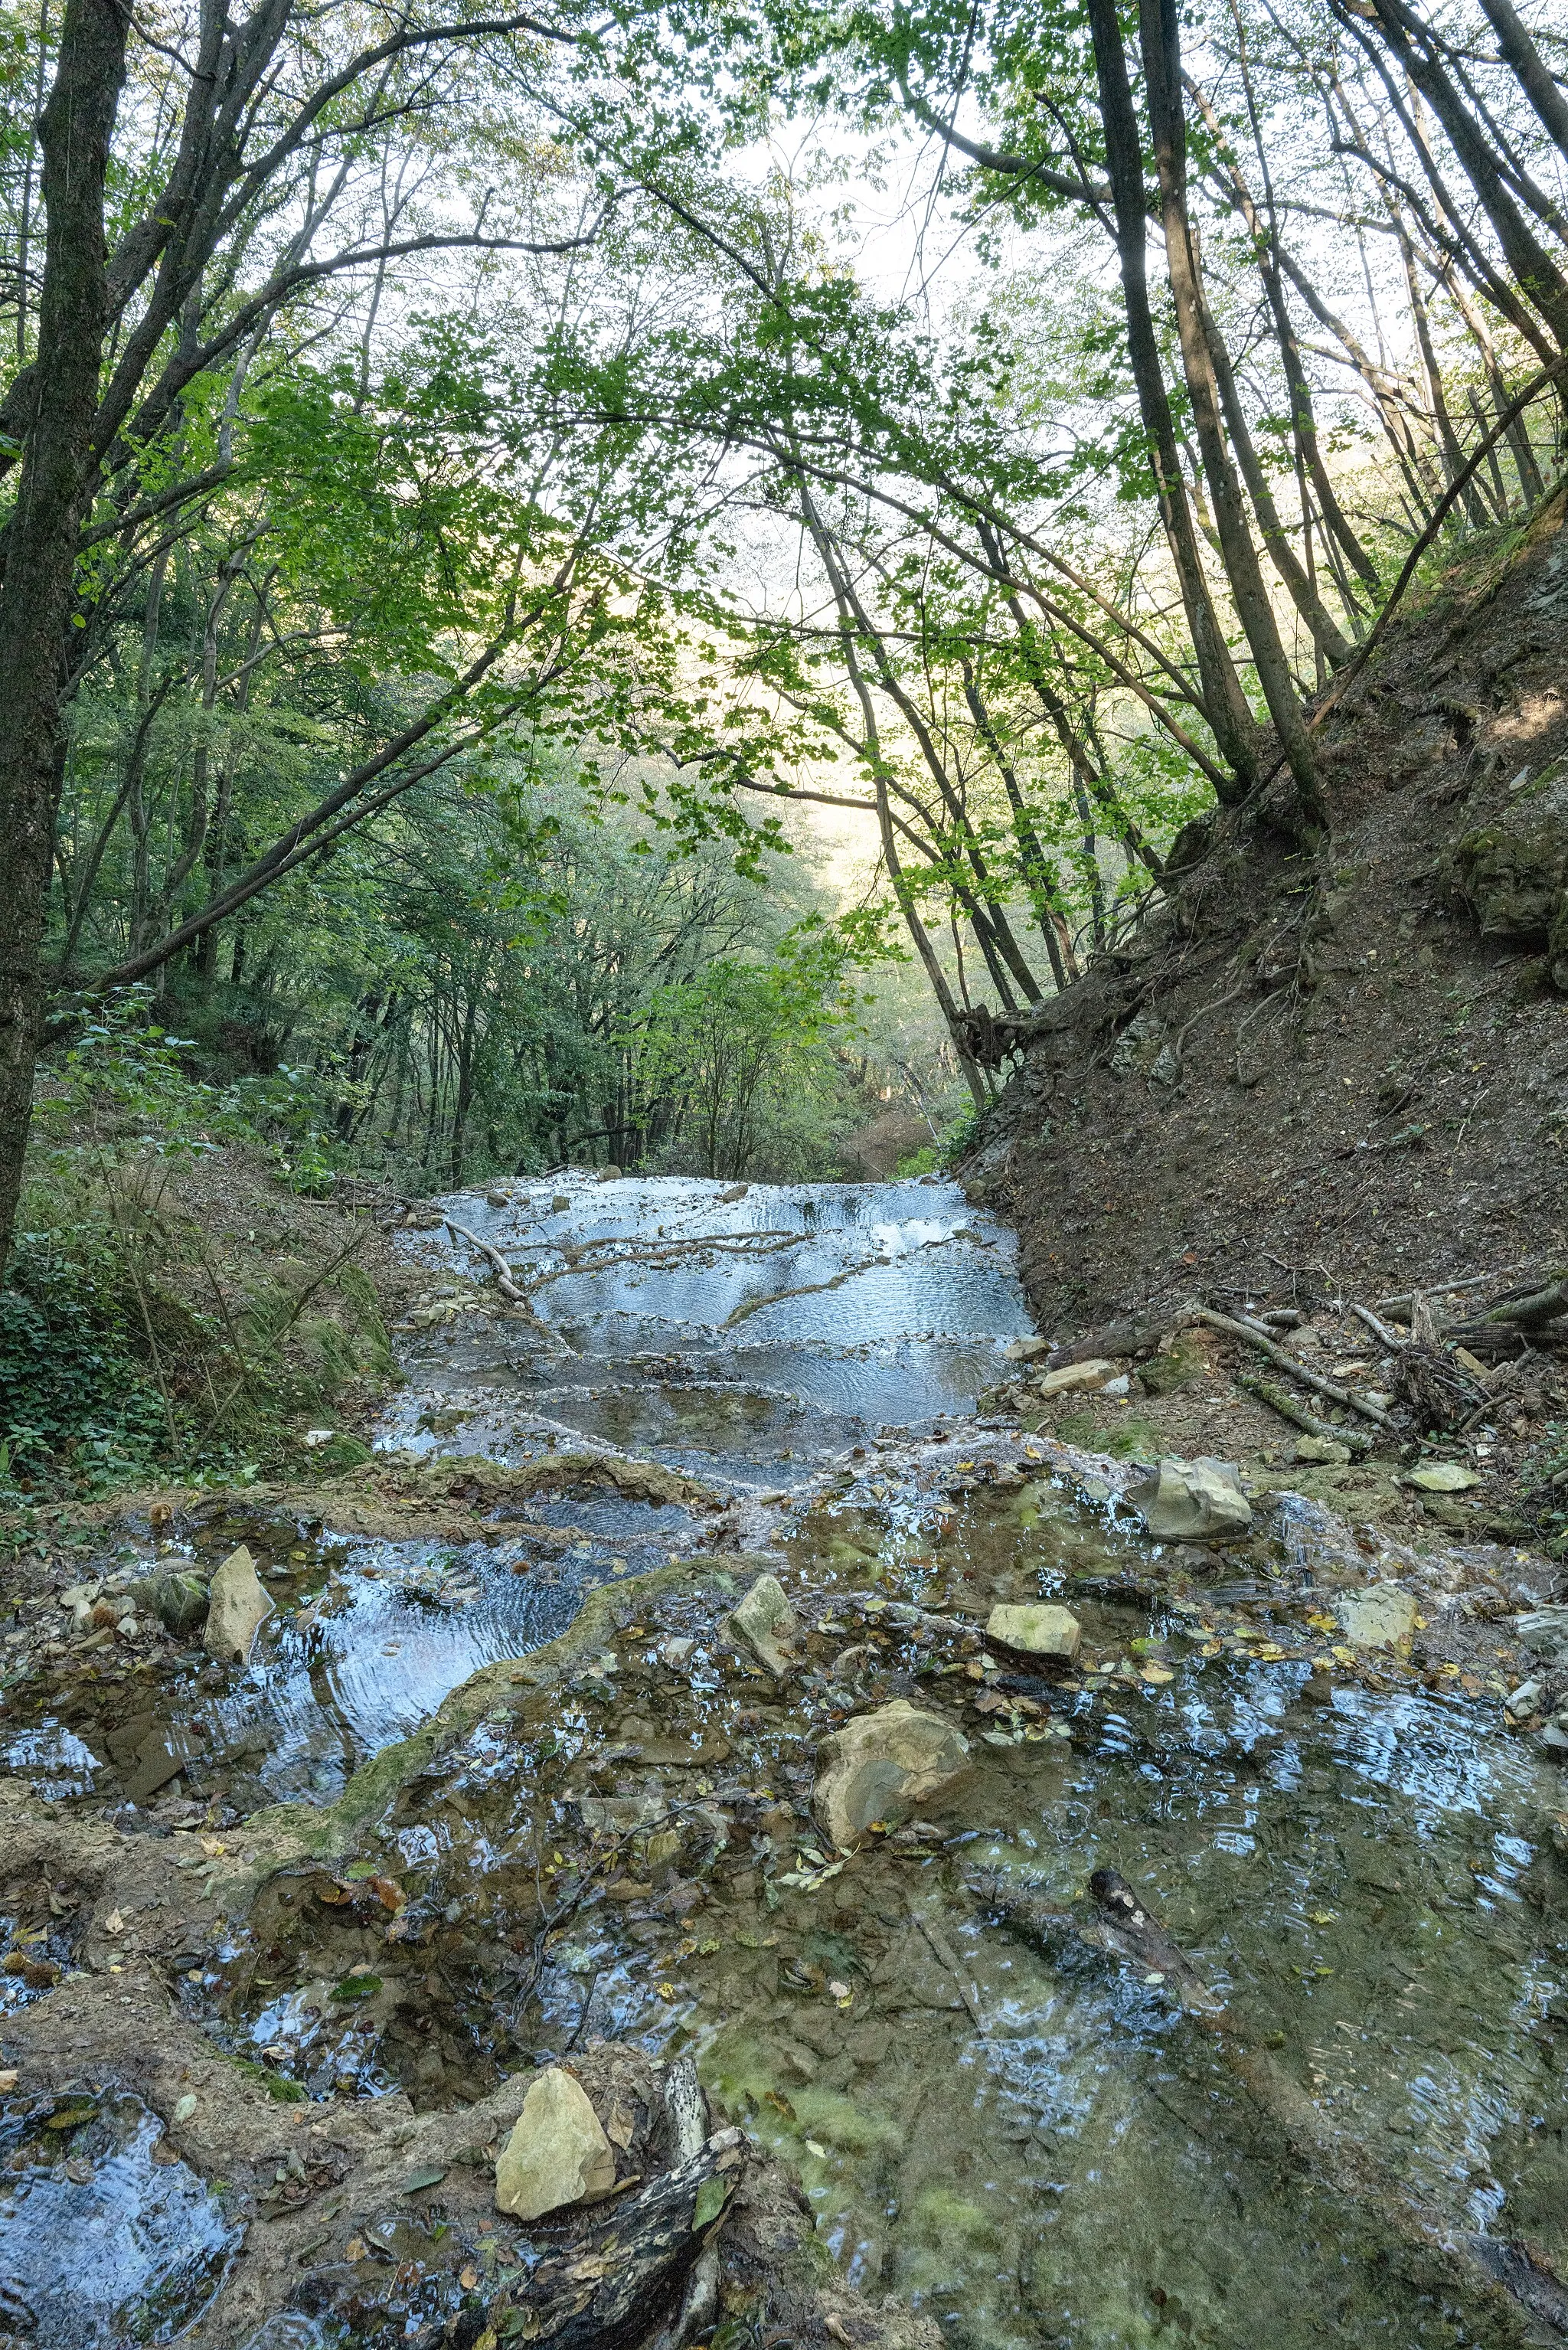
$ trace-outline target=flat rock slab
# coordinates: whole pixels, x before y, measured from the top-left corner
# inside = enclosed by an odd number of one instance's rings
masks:
[[[1223,1540],[1245,1535],[1251,1527],[1251,1513],[1234,1464],[1203,1455],[1190,1461],[1178,1456],[1164,1456],[1144,1478],[1127,1486],[1125,1498],[1139,1513],[1152,1540],[1169,1542]]]
[[[1117,1366],[1107,1358],[1095,1357],[1047,1371],[1034,1381],[1037,1393],[1044,1397],[1099,1389],[1116,1375]]]
[[[1341,1594],[1333,1609],[1351,1645],[1367,1648],[1394,1647],[1407,1639],[1415,1628],[1417,1607],[1416,1596],[1397,1584],[1383,1583],[1358,1591]]]
[[[986,1625],[986,1638],[1020,1652],[1070,1660],[1077,1654],[1081,1637],[1080,1621],[1065,1607],[1052,1604],[997,1605],[992,1607]]]
[[[528,2221],[573,2203],[600,2199],[615,2184],[615,2153],[582,2085],[564,2068],[552,2067],[541,2073],[530,2085],[520,2114],[494,2167],[496,2208]]]
[[[785,1593],[775,1576],[764,1574],[754,1582],[727,1619],[732,1633],[776,1679],[784,1678],[795,1662],[794,1644],[798,1632],[798,1620]]]
[[[274,1603],[259,1581],[249,1549],[243,1544],[226,1557],[213,1575],[210,1588],[208,1610],[202,1638],[209,1653],[225,1661],[248,1662],[256,1633],[263,1621],[274,1612]]]
[[[968,1765],[969,1745],[961,1731],[944,1717],[899,1699],[870,1714],[856,1717],[823,1740],[819,1747],[819,1773],[814,1794],[814,1814],[823,1833],[841,1850],[854,1846],[873,1823],[896,1824],[955,1780]]]

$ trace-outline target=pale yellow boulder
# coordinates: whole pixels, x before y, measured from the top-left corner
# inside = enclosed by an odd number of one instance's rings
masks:
[[[274,1612],[274,1603],[259,1581],[249,1549],[242,1544],[227,1556],[213,1576],[202,1640],[209,1653],[224,1661],[248,1662],[259,1626]]]
[[[612,2147],[580,2082],[561,2067],[540,2072],[529,2087],[520,2115],[495,2164],[495,2204],[500,2210],[527,2221],[566,2206],[602,2199],[615,2185],[615,2159]]]
[[[1081,1626],[1069,1609],[1055,1604],[997,1605],[992,1607],[985,1627],[987,1638],[1021,1652],[1068,1660],[1076,1656],[1081,1638]]]

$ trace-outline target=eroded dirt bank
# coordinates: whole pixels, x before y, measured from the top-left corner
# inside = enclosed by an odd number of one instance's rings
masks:
[[[1020,1232],[1020,1273],[1043,1331],[1063,1342],[1148,1311],[1166,1328],[1183,1302],[1299,1310],[1340,1363],[1364,1357],[1375,1387],[1389,1349],[1345,1309],[1353,1301],[1407,1325],[1410,1290],[1429,1289],[1438,1320],[1461,1325],[1498,1296],[1541,1284],[1568,1261],[1568,540],[1561,495],[1539,518],[1523,546],[1466,560],[1423,616],[1399,626],[1326,717],[1320,735],[1333,839],[1302,837],[1284,787],[1189,829],[1149,919],[1062,997],[1003,1033],[1026,1047],[965,1171],[973,1196],[998,1207]],[[1565,1445],[1563,1359],[1542,1325],[1532,1359],[1501,1367],[1481,1460],[1483,1514],[1549,1541],[1568,1527],[1549,1490]],[[1292,1444],[1290,1428],[1225,1378],[1209,1389],[1234,1417],[1199,1431],[1230,1457]],[[1345,1482],[1347,1507],[1379,1515],[1386,1495],[1355,1476]],[[1232,1352],[1209,1334],[1209,1364],[1229,1370]],[[1205,1388],[1201,1367],[1181,1409],[1191,1419]]]

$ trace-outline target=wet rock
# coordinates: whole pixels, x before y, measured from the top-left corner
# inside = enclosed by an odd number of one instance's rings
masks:
[[[1152,1539],[1174,1542],[1222,1540],[1245,1534],[1251,1528],[1252,1515],[1234,1464],[1203,1455],[1193,1461],[1165,1455],[1143,1479],[1127,1486],[1125,1498],[1139,1513]]]
[[[1422,1464],[1409,1472],[1406,1482],[1426,1492],[1442,1494],[1469,1490],[1481,1482],[1478,1472],[1461,1463],[1443,1460]]]
[[[495,2201],[497,2208],[527,2221],[575,2202],[597,2200],[615,2186],[615,2154],[585,2090],[569,2072],[552,2066],[533,2081],[509,2139],[495,2165]]]
[[[1044,1397],[1099,1390],[1116,1374],[1116,1365],[1108,1357],[1094,1357],[1080,1362],[1064,1365],[1040,1376],[1034,1383],[1037,1393]]]
[[[966,1768],[970,1747],[961,1733],[942,1716],[899,1699],[870,1714],[855,1718],[822,1741],[812,1809],[822,1831],[840,1850],[856,1844],[873,1822],[902,1822],[915,1807],[947,1787]]]
[[[1044,1604],[1014,1605],[1000,1604],[992,1607],[985,1627],[987,1638],[1024,1653],[1071,1660],[1077,1653],[1082,1631],[1077,1618],[1064,1607]]]
[[[775,1679],[782,1679],[794,1665],[794,1644],[798,1633],[798,1620],[782,1586],[772,1574],[759,1576],[728,1618],[729,1629]]]
[[[249,1549],[242,1544],[222,1563],[212,1581],[202,1643],[211,1654],[226,1661],[248,1662],[258,1627],[274,1610],[274,1603],[259,1582]]]
[[[209,1609],[209,1587],[206,1579],[193,1570],[169,1571],[157,1576],[149,1586],[149,1596],[155,1615],[167,1630],[179,1637],[193,1630],[204,1621]]]
[[[636,1833],[664,1819],[670,1807],[665,1797],[652,1793],[623,1797],[580,1796],[576,1802],[584,1824],[590,1831],[621,1835]]]
[[[1515,1618],[1514,1630],[1519,1642],[1532,1653],[1549,1659],[1560,1657],[1568,1647],[1568,1605],[1548,1605]]]
[[[1413,1595],[1397,1585],[1382,1582],[1360,1591],[1343,1594],[1335,1600],[1334,1611],[1350,1644],[1358,1647],[1393,1647],[1408,1638],[1415,1627],[1417,1605]]]
[[[1542,1691],[1542,1682],[1538,1679],[1530,1679],[1517,1687],[1505,1700],[1505,1711],[1511,1720],[1518,1721],[1528,1720],[1538,1711]]]

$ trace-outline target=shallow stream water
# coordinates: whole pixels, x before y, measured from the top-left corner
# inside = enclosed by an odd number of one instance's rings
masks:
[[[182,1996],[223,2043],[315,2101],[406,2088],[419,2106],[472,2101],[508,2073],[605,2037],[693,2051],[714,2098],[798,2174],[828,2251],[863,2289],[914,2302],[971,2350],[1464,2343],[1504,2338],[1438,2289],[1359,2197],[1307,2176],[1163,1984],[1113,1968],[1067,1933],[1047,1954],[1006,1927],[986,1886],[997,1878],[1072,1915],[1095,1868],[1120,1869],[1279,2068],[1452,2230],[1525,2241],[1568,2261],[1567,1935],[1551,1835],[1558,1787],[1536,1751],[1499,1732],[1497,1701],[1335,1666],[1312,1620],[1311,1555],[1282,1521],[1227,1564],[1157,1554],[1093,1470],[968,1418],[1008,1338],[1029,1326],[1006,1235],[941,1183],[782,1190],[574,1178],[441,1204],[535,1279],[536,1328],[452,1284],[411,1336],[388,1447],[518,1461],[572,1448],[621,1448],[704,1481],[714,1499],[639,1504],[584,1484],[529,1501],[525,1524],[461,1550],[248,1527],[283,1606],[247,1673],[222,1672],[159,1719],[191,1747],[185,1782],[243,1808],[282,1794],[329,1801],[355,1763],[405,1732],[476,1666],[553,1638],[593,1585],[628,1582],[604,1642],[559,1683],[495,1713],[402,1788],[355,1868],[297,1870],[267,1891],[244,1933],[188,1969]],[[816,1740],[838,1721],[904,1694],[961,1718],[974,1766],[929,1813],[843,1859],[824,1844],[809,1812]],[[1068,1601],[1085,1627],[1076,1667],[1054,1679],[997,1675],[897,1628],[888,1601],[962,1618],[1037,1595]],[[776,1562],[805,1622],[800,1670],[777,1687],[723,1635],[764,1503]],[[483,1269],[467,1242],[414,1235],[434,1279]],[[52,1725],[105,1786],[119,1765],[86,1722]],[[687,1571],[639,1586],[638,1570],[676,1559]]]

